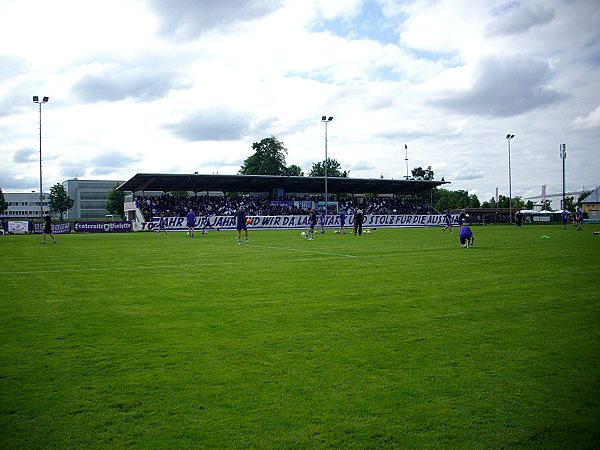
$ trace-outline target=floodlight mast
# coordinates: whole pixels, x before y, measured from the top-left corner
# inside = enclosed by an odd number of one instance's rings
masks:
[[[40,214],[40,218],[43,218],[43,202],[42,163],[42,103],[48,103],[49,97],[45,96],[40,101],[38,96],[33,96],[33,102],[39,105],[39,192],[39,200]]]
[[[560,156],[562,160],[562,195],[561,210],[565,211],[566,209],[566,204],[565,181],[565,171],[566,149],[566,144],[561,144],[560,147]]]
[[[509,223],[513,224],[512,223],[512,191],[511,168],[511,154],[510,141],[516,136],[513,134],[508,133],[506,137],[508,144],[508,160],[509,182]]]
[[[327,218],[328,200],[328,186],[327,182],[328,170],[328,129],[327,124],[333,120],[333,116],[326,116],[324,115],[320,118],[325,125],[325,158],[324,171],[325,205],[325,209],[324,226]]]

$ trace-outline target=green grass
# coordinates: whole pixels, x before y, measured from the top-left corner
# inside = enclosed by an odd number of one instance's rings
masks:
[[[557,226],[507,227],[475,227],[475,248],[461,249],[457,236],[437,229],[379,229],[361,237],[328,233],[311,242],[300,238],[299,231],[250,231],[251,244],[238,246],[233,232],[214,232],[191,239],[182,234],[57,235],[58,245],[40,245],[40,236],[0,236],[0,346],[0,448],[393,448],[530,449],[597,448],[600,443],[600,240],[588,225],[583,233]]]

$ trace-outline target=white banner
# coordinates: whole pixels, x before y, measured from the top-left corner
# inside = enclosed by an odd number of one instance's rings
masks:
[[[364,215],[363,228],[389,228],[414,227],[445,226],[444,215]],[[308,229],[308,215],[284,215],[282,216],[248,216],[251,221],[248,229]],[[206,217],[200,217],[196,219],[196,230],[207,229],[236,230],[236,220],[235,216],[209,216],[210,227],[206,225]],[[187,222],[185,217],[166,217],[163,218],[165,231],[187,231]],[[328,215],[326,219],[325,228],[339,228],[340,224],[339,215]],[[157,231],[159,218],[154,218],[152,222],[142,222],[141,231]],[[349,214],[346,218],[346,227],[351,228],[354,223],[354,216]],[[452,215],[452,223],[456,225],[458,215]],[[319,217],[318,219],[317,228],[321,226]]]
[[[27,221],[8,221],[8,232],[11,233],[21,233],[19,234],[28,233],[29,231],[29,222]]]

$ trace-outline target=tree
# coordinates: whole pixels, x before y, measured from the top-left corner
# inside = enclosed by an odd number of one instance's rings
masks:
[[[327,167],[327,177],[342,177],[341,167],[339,163],[335,159],[327,158],[327,163],[325,166],[325,160],[317,163],[313,163],[312,167],[309,173],[309,177],[325,176],[325,167]]]
[[[422,169],[421,167],[417,167],[411,170],[412,174],[412,175],[414,179],[421,180],[433,180],[434,176],[434,173],[430,165],[429,167],[428,165],[427,169]]]
[[[473,194],[469,196],[469,200],[468,207],[471,208],[480,208],[480,202],[478,198],[475,194]]]
[[[125,193],[117,190],[117,186],[115,186],[111,192],[109,192],[107,200],[105,205],[105,209],[110,213],[119,215],[120,217],[124,217],[124,199]]]
[[[50,188],[49,199],[49,207],[52,211],[60,214],[60,219],[62,223],[63,217],[64,212],[65,212],[73,207],[74,202],[68,195],[63,185],[58,183]]]
[[[577,206],[582,206],[582,200],[586,198],[587,196],[591,194],[592,191],[590,190],[586,190],[582,192],[581,192],[576,203]]]
[[[416,167],[411,170],[412,176],[413,178],[418,180],[422,180],[425,174],[425,171],[420,167]]]
[[[493,209],[497,208],[497,204],[495,198],[492,197],[489,201],[484,201],[481,206],[483,208],[493,208]]]
[[[252,147],[255,152],[253,155],[247,158],[238,173],[244,175],[284,175],[286,171],[285,158],[287,151],[283,143],[273,136],[266,138],[258,142],[253,143]]]
[[[534,204],[532,200],[528,200],[525,205],[525,209],[532,210],[534,206]]]
[[[302,170],[299,166],[295,165],[291,165],[286,168],[286,175],[289,176],[304,176],[304,174]]]
[[[0,214],[3,214],[8,208],[8,204],[5,199],[4,195],[1,188],[0,189]]]
[[[575,211],[575,204],[574,197],[572,196],[568,197],[566,197],[564,202],[563,209],[564,209],[571,212]]]
[[[438,211],[445,211],[449,209],[459,209],[468,207],[473,208],[479,208],[479,200],[475,194],[469,195],[467,191],[462,190],[452,191],[441,188],[434,190],[433,200],[434,206]]]

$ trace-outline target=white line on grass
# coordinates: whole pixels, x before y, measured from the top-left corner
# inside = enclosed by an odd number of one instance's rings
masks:
[[[294,248],[282,247],[260,245],[249,244],[254,247],[271,249],[278,250],[283,250],[297,252],[306,253],[310,253],[329,256],[332,257],[355,258],[357,257],[354,255],[342,254],[338,253],[318,251],[314,250],[307,250]]]
[[[0,272],[0,276],[15,275],[28,275],[50,273],[74,273],[97,272],[124,271],[138,270],[169,269],[179,269],[183,267],[183,264],[162,265],[156,265],[141,266],[113,267],[91,268],[86,268],[68,269],[70,268],[21,271]],[[344,255],[326,254],[325,256],[276,260],[275,262],[317,261],[321,260],[354,257],[350,255]],[[196,263],[193,267],[189,265],[185,264],[186,270],[190,270],[196,267],[219,266],[225,265],[238,266],[239,262],[233,261],[231,262],[214,262]]]

